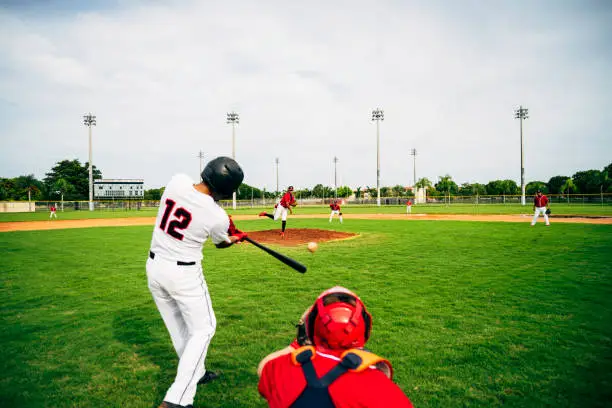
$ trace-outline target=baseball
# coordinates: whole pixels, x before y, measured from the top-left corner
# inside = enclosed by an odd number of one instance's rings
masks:
[[[307,247],[310,252],[313,253],[317,250],[318,246],[319,245],[315,242],[309,242]]]

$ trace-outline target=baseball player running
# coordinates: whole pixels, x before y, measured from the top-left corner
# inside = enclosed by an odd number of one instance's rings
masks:
[[[281,237],[285,236],[286,221],[288,212],[293,213],[292,207],[296,207],[297,203],[293,194],[294,189],[293,186],[289,186],[287,190],[283,195],[279,201],[275,206],[274,214],[269,214],[266,212],[261,212],[258,216],[265,216],[275,221],[281,218],[282,222]]]
[[[216,373],[206,370],[205,363],[208,348],[216,328],[216,320],[206,282],[204,278],[201,265],[203,244],[209,237],[217,248],[224,248],[245,239],[247,235],[236,229],[224,210],[217,204],[218,200],[230,197],[243,180],[243,171],[233,159],[226,157],[219,157],[208,163],[201,175],[202,181],[197,185],[185,174],[175,175],[166,187],[160,203],[146,266],[148,286],[170,336],[175,350],[179,358],[177,373],[159,408],[192,407],[198,384],[204,384],[218,377]]]
[[[533,208],[534,212],[534,216],[530,225],[533,226],[536,224],[539,214],[544,215],[545,225],[549,226],[550,224],[547,211],[549,208],[549,201],[546,195],[542,194],[541,190],[537,190],[536,195],[534,198],[534,203]]]
[[[330,204],[331,214],[330,212],[329,222],[331,223],[334,215],[338,215],[340,223],[343,223],[342,214],[340,206],[338,203],[338,200],[333,200]]]

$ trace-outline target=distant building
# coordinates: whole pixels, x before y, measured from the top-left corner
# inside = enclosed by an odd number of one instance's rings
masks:
[[[94,181],[94,198],[102,200],[107,199],[142,199],[144,196],[144,179],[99,179]]]

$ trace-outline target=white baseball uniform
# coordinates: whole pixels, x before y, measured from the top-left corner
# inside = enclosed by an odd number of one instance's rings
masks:
[[[201,263],[203,244],[209,236],[214,244],[231,241],[228,235],[229,221],[228,215],[210,196],[195,190],[193,179],[183,174],[178,174],[172,178],[167,186],[161,199],[151,243],[150,254],[146,267],[149,288],[170,335],[179,360],[176,378],[165,395],[164,401],[182,405],[193,404],[198,382],[205,372],[205,361],[207,350],[216,328],[216,320],[206,282],[203,275]]]

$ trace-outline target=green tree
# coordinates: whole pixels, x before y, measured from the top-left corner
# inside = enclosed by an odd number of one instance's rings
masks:
[[[51,196],[53,191],[58,189],[53,188],[58,179],[64,179],[72,188],[66,189],[64,199],[70,200],[74,199],[79,200],[83,200],[88,199],[89,191],[89,166],[87,162],[82,166],[78,159],[73,160],[64,160],[57,163],[45,177],[44,182]],[[94,180],[102,178],[102,173],[93,165],[92,174]]]
[[[423,188],[427,189],[431,187],[432,187],[432,182],[427,178],[422,178],[418,180],[415,185],[418,188]]]
[[[401,197],[405,195],[406,194],[406,190],[404,186],[400,185],[396,185],[391,188],[393,195],[397,197]]]
[[[602,172],[598,170],[587,170],[578,172],[572,176],[573,181],[577,188],[581,193],[592,194],[596,194],[600,193],[600,189],[603,182]]]
[[[490,195],[515,195],[520,193],[520,189],[514,180],[505,180],[494,180],[489,182],[486,186],[487,193]]]
[[[350,196],[353,194],[353,190],[350,187],[346,186],[340,186],[342,187],[338,187],[337,192],[338,197],[340,197],[345,198]]]
[[[576,186],[571,178],[568,178],[565,182],[561,188],[561,192],[565,193],[566,194],[576,193],[578,191],[576,187]]]
[[[14,179],[13,178],[14,190],[12,199],[19,200],[34,200],[41,199],[44,191],[44,186],[42,182],[36,179],[34,175],[30,174],[31,175],[20,176]]]
[[[468,183],[464,183],[459,187],[458,194],[463,196],[482,195],[486,195],[487,193],[485,185],[478,183],[474,183],[472,184]]]
[[[334,191],[331,187],[324,186],[321,184],[316,184],[312,191],[313,196],[319,198],[326,198],[333,197],[334,195]]]
[[[549,193],[554,194],[560,194],[562,191],[562,187],[565,183],[568,178],[569,180],[569,177],[565,176],[554,176],[549,180],[547,184],[548,190]]]
[[[548,194],[548,187],[547,183],[540,181],[531,181],[533,182],[529,182],[526,186],[526,195],[535,195],[535,193],[539,190],[543,192],[544,194]]]
[[[146,200],[150,200],[155,201],[160,200],[162,196],[165,189],[165,187],[161,187],[163,188],[145,190],[144,192],[143,199]]]
[[[262,197],[262,191],[256,188],[245,183],[241,183],[236,192],[236,196],[237,200],[245,200],[258,199]]]
[[[445,176],[440,176],[438,183],[435,184],[435,189],[440,192],[447,194],[456,194],[458,191],[458,187],[456,183],[452,179],[451,175],[446,174]]]

